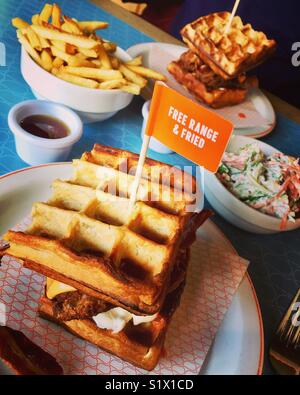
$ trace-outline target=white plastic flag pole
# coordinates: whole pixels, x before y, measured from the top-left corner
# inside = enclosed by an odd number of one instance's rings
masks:
[[[129,211],[130,215],[133,209],[137,199],[137,195],[142,175],[143,168],[146,157],[149,144],[150,140],[150,136],[145,134],[144,136],[141,150],[137,167],[134,181],[132,187],[130,198]]]
[[[199,212],[203,210],[204,206],[204,202],[205,190],[204,191],[205,185],[204,187],[205,183],[204,179],[205,175],[205,168],[203,166],[199,166],[200,174],[200,195],[201,193],[199,206],[198,208]]]
[[[225,34],[227,35],[230,29],[233,19],[235,15],[240,2],[240,0],[236,0],[233,8],[229,19],[225,28]]]

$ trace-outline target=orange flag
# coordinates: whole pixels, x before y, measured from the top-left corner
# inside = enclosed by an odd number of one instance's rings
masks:
[[[160,82],[156,82],[146,129],[146,136],[152,136],[179,154],[210,171],[215,173],[217,170],[233,130],[233,124],[212,111],[209,110],[189,99]]]

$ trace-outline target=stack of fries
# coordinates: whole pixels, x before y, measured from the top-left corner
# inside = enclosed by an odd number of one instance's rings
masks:
[[[136,95],[140,94],[141,89],[147,85],[147,78],[152,78],[156,80],[167,80],[163,75],[143,66],[141,56],[137,57],[128,62],[124,63],[114,55],[117,47],[115,43],[103,40],[100,36],[95,34],[96,30],[108,28],[108,23],[101,21],[78,21],[62,14],[60,7],[56,4],[45,4],[40,14],[33,15],[30,24],[18,17],[12,19],[13,26],[17,28],[17,36],[20,43],[36,63],[57,77],[71,83],[88,88],[107,90],[112,89],[119,89]]]

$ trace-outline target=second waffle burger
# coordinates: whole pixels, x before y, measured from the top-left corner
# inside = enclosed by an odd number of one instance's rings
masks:
[[[214,108],[219,108],[240,103],[245,100],[247,93],[250,88],[258,86],[257,77],[246,75],[246,71],[255,67],[269,57],[275,49],[276,44],[274,40],[269,40],[264,33],[255,31],[250,24],[244,25],[237,15],[234,19],[227,35],[225,29],[230,16],[229,12],[219,12],[202,17],[187,25],[181,30],[181,34],[190,49],[182,55],[179,60],[171,62],[168,67],[168,71],[173,75],[175,79],[200,101]]]

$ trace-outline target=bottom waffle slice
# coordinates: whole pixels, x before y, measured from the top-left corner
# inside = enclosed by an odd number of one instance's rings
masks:
[[[181,85],[197,98],[197,99],[214,108],[219,108],[238,104],[245,100],[249,88],[252,87],[257,86],[257,81],[256,77],[248,77],[242,75],[232,80],[226,81],[216,74],[195,54],[190,51],[187,51],[182,55],[178,61],[174,61],[169,64],[168,70]]]
[[[75,319],[68,321],[61,321],[55,317],[54,306],[55,303],[45,296],[42,297],[39,308],[39,313],[42,317],[60,325],[73,334],[141,368],[148,370],[153,370],[157,363],[163,347],[167,329],[173,314],[179,304],[181,295],[185,284],[183,283],[168,295],[160,312],[153,321],[135,326],[130,321],[121,332],[114,333],[110,330],[99,328],[92,319]]]

